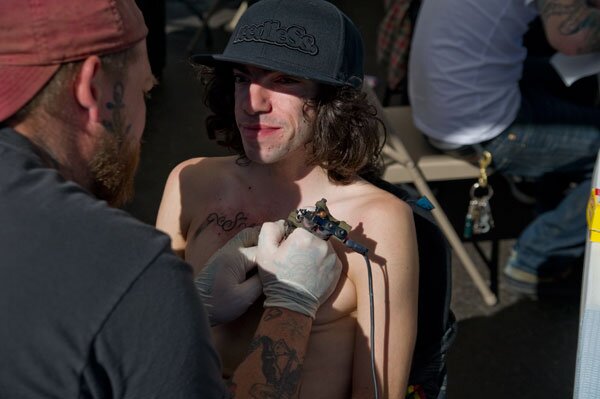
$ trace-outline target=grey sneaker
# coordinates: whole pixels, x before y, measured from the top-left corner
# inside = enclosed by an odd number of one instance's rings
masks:
[[[524,294],[541,296],[544,295],[554,296],[575,294],[580,291],[581,283],[581,276],[574,272],[574,267],[568,268],[559,274],[551,276],[541,276],[518,268],[515,265],[517,258],[517,252],[513,250],[503,271],[506,283],[509,288],[513,290]]]

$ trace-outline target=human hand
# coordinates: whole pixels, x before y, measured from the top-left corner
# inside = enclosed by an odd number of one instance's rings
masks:
[[[255,257],[260,226],[242,230],[214,254],[207,262],[205,266],[195,279],[196,288],[203,301],[208,314],[211,325],[221,324],[234,320],[245,312],[251,304],[255,302],[262,292],[261,282],[257,273],[246,280],[246,273],[256,266]]]
[[[314,319],[318,308],[331,294],[335,288],[339,279],[342,267],[340,261],[329,243],[300,228],[295,229],[283,242],[284,230],[284,221],[280,221],[273,223],[263,223],[258,241],[256,260],[266,299],[264,307],[283,307],[309,316]]]

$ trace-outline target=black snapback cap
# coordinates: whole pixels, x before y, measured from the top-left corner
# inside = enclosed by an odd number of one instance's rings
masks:
[[[213,66],[218,62],[246,64],[332,85],[360,88],[363,82],[363,42],[359,31],[349,18],[332,4],[324,0],[261,0],[249,7],[240,19],[222,54],[200,54],[190,57],[193,63]]]

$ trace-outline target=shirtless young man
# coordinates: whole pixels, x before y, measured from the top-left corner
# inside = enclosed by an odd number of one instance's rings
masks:
[[[207,86],[207,102],[214,114],[207,119],[209,134],[238,152],[240,156],[190,159],[177,166],[168,178],[156,226],[171,235],[173,248],[199,271],[210,255],[244,227],[285,218],[293,210],[309,206],[324,198],[333,217],[352,225],[350,238],[368,248],[372,268],[375,311],[375,360],[381,397],[404,398],[416,335],[418,272],[417,246],[411,210],[407,204],[358,177],[376,171],[381,147],[378,122],[360,89],[363,78],[362,38],[353,23],[330,3],[320,0],[263,0],[250,7],[243,16],[222,56],[195,56],[195,62],[215,66],[203,71]],[[316,313],[305,360],[299,396],[303,398],[361,398],[374,396],[370,359],[370,317],[367,267],[363,256],[346,248],[340,241],[330,239],[343,265],[343,272],[335,291]],[[249,310],[233,322],[216,326],[214,334],[226,375],[243,359],[263,303],[254,296],[240,299],[248,302]],[[293,365],[293,357],[277,356],[279,368]]]

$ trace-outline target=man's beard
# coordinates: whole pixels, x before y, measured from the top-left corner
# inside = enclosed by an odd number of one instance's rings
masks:
[[[123,206],[133,198],[134,190],[134,179],[140,159],[140,146],[138,141],[132,139],[128,133],[118,131],[114,133],[105,130],[100,143],[100,147],[91,161],[89,167],[92,178],[92,193],[100,199],[106,200],[110,206],[117,207]]]

